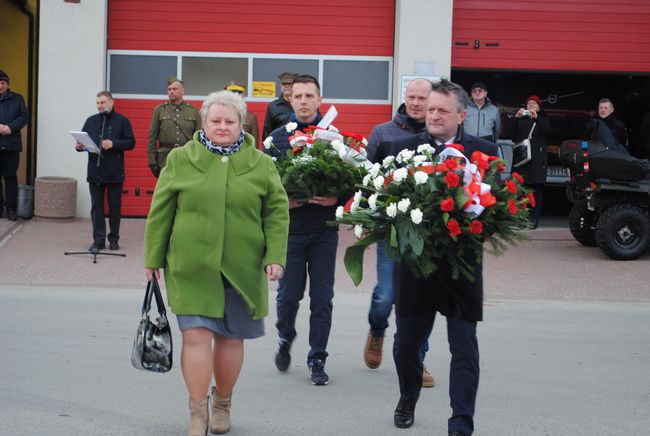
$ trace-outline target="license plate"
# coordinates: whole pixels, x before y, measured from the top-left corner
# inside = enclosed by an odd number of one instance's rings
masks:
[[[569,177],[569,173],[568,169],[561,167],[549,166],[547,169],[547,176],[558,177]]]

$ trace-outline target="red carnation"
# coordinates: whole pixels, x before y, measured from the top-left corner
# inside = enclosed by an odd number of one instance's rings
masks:
[[[445,183],[446,183],[448,188],[455,187],[459,186],[460,179],[458,175],[456,173],[452,172],[448,172],[444,179]]]
[[[470,224],[470,233],[475,234],[481,234],[483,230],[483,224],[478,220],[473,220]]]
[[[499,172],[501,172],[505,171],[505,166],[502,162],[498,162],[496,165]]]
[[[444,147],[451,148],[453,148],[461,152],[462,153],[464,153],[465,150],[463,146],[460,144],[452,143],[454,144],[448,144]]]
[[[448,231],[449,231],[451,236],[454,237],[460,235],[462,232],[460,226],[460,225],[457,220],[451,219],[450,219],[447,224]]]
[[[518,193],[517,192],[517,188],[515,184],[512,180],[507,180],[505,183],[506,186],[508,190],[509,191],[514,194]]]
[[[524,181],[523,177],[518,173],[516,172],[514,172],[511,174],[512,178],[513,178],[519,182],[519,183],[523,183]]]
[[[302,152],[303,147],[301,146],[297,146],[292,149],[292,152],[294,155],[300,152],[301,150]]]
[[[532,207],[534,207],[536,206],[535,199],[534,195],[532,193],[528,193],[527,195],[529,202]]]
[[[453,170],[457,168],[458,168],[458,163],[456,160],[452,159],[449,159],[445,161],[445,165],[449,170]]]
[[[508,200],[507,205],[508,203],[509,211],[512,215],[518,214],[517,213],[518,210],[516,202],[513,200]]]
[[[446,212],[450,212],[454,210],[455,206],[454,200],[450,197],[442,201],[440,207],[442,211]]]
[[[525,210],[523,211],[527,210],[527,206],[525,202],[523,200],[521,203],[520,201],[520,205],[522,209],[523,210]]]
[[[350,212],[351,208],[352,203],[353,205],[354,198],[352,197],[345,203],[344,208],[344,212]]]

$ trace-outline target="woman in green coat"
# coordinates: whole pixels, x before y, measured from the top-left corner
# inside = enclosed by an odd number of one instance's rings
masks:
[[[268,313],[267,280],[277,280],[283,276],[288,232],[288,200],[272,159],[255,148],[253,137],[243,132],[241,124],[247,108],[241,96],[227,91],[219,91],[208,96],[201,109],[203,130],[195,132],[193,140],[170,153],[156,186],[146,227],[144,249],[145,272],[148,280],[159,276],[159,268],[164,268],[168,300],[182,332],[181,366],[190,397],[190,427],[188,436],[205,436],[208,426],[213,433],[225,433],[230,427],[230,398],[243,363],[243,340],[264,335],[263,317]],[[217,385],[212,388],[211,416],[208,423],[208,392],[213,374]]]

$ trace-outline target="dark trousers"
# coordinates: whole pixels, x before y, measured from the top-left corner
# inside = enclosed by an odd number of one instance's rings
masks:
[[[121,200],[122,184],[101,184],[89,183],[91,199],[91,218],[93,229],[93,242],[104,245],[106,237],[106,229],[104,207],[104,197],[108,196],[109,218],[110,233],[108,235],[108,240],[117,242],[119,239],[119,231],[121,215]]]
[[[16,211],[18,201],[17,172],[19,164],[19,151],[8,151],[4,150],[0,152],[0,181],[4,182],[4,198],[1,192],[0,195],[0,212],[5,205],[7,210]],[[0,182],[0,187],[3,185]]]
[[[312,359],[326,359],[328,355],[326,350],[330,332],[332,315],[334,290],[334,277],[338,239],[338,231],[324,231],[315,233],[299,234],[290,234],[288,240],[286,267],[284,277],[280,280],[277,292],[277,320],[276,327],[281,341],[292,343],[296,336],[295,323],[297,312],[305,291],[307,276],[309,276],[310,315],[309,346],[308,361]]]
[[[464,321],[455,314],[447,318],[448,339],[451,355],[449,386],[450,403],[452,410],[452,415],[448,422],[448,431],[459,431],[469,434],[473,433],[473,419],[479,380],[479,356],[478,343],[476,335],[476,321]],[[395,335],[395,343],[399,345],[393,349],[394,358],[399,379],[401,400],[416,404],[422,386],[422,362],[419,351],[422,343],[431,333],[436,312],[430,314],[415,316],[396,317],[397,331]]]
[[[542,213],[542,205],[544,184],[529,184],[528,187],[534,189],[535,206],[531,212],[531,218],[533,222],[538,223]]]

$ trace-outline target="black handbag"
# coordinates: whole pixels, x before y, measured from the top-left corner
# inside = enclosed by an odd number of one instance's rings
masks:
[[[168,372],[172,367],[172,358],[173,352],[171,328],[170,329],[162,296],[157,279],[154,276],[151,281],[147,283],[142,309],[142,316],[134,339],[131,360],[133,366],[137,369],[146,370],[154,372]],[[151,308],[151,304],[152,296],[155,296],[156,303],[159,315],[155,322],[151,321],[149,317],[149,312]]]

